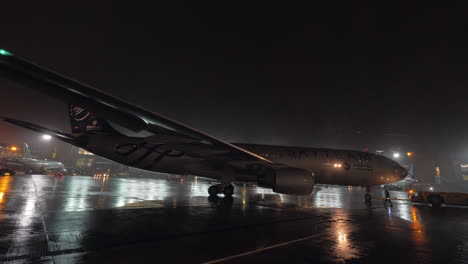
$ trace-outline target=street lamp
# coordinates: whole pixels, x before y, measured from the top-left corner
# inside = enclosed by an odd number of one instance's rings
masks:
[[[49,141],[53,138],[49,135],[46,134],[42,136],[42,139],[46,141]]]
[[[393,152],[393,158],[398,159],[400,156],[400,154],[395,152],[394,154]]]

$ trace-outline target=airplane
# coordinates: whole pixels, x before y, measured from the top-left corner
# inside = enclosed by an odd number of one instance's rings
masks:
[[[60,162],[35,159],[31,158],[30,150],[28,144],[24,143],[23,146],[23,157],[10,156],[3,158],[0,162],[6,165],[10,165],[21,168],[20,170],[24,170],[24,173],[29,173],[29,174],[33,173],[38,174],[59,174],[63,175],[65,170],[64,165]]]
[[[299,195],[309,195],[313,190],[315,184],[329,184],[363,186],[368,187],[365,196],[366,201],[371,201],[370,186],[394,182],[402,179],[407,175],[407,171],[397,163],[389,158],[366,152],[347,150],[229,143],[183,124],[129,103],[74,80],[32,63],[5,50],[0,50],[0,76],[12,80],[64,102],[68,104],[71,124],[71,133],[60,132],[31,123],[2,116],[3,121],[42,133],[46,133],[59,140],[66,142],[113,161],[129,166],[151,171],[173,174],[194,175],[217,180],[221,183],[208,187],[208,194],[212,197],[221,193],[230,198],[234,192],[233,182],[255,182],[261,187],[271,188],[276,193]]]

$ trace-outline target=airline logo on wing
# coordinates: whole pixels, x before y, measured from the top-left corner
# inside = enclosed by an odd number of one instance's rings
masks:
[[[104,128],[96,118],[94,114],[89,112],[78,106],[74,106],[70,105],[70,115],[72,123],[72,128],[78,132],[91,131],[100,131]],[[77,131],[80,130],[82,131]]]
[[[93,115],[91,113],[86,111],[82,108],[77,106],[71,106],[70,109],[70,114],[74,120],[79,122],[82,121],[86,120],[89,117]]]

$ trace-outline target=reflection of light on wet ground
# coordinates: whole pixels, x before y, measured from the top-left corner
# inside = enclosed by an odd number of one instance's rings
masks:
[[[9,191],[11,186],[11,182],[12,180],[11,176],[2,176],[0,180],[0,209],[3,209],[5,201],[4,199],[5,197],[5,193]]]
[[[395,211],[395,215],[407,221],[413,221],[413,217],[410,212],[410,211],[413,206],[409,203],[394,203]]]
[[[243,184],[243,186],[241,188],[242,205],[242,211],[245,211],[247,206],[246,207],[247,201],[247,191],[246,184]]]
[[[93,182],[86,178],[82,177],[71,177],[70,182],[67,186],[69,187],[69,193],[71,197],[68,198],[65,207],[65,211],[81,211],[87,208],[86,200],[87,196],[87,193],[91,191],[91,183]]]
[[[115,207],[121,207],[127,204],[134,203],[138,201],[149,200],[164,200],[169,197],[169,189],[172,187],[168,185],[172,184],[166,180],[154,179],[140,180],[136,180],[118,179],[118,191],[119,195],[115,203]],[[172,202],[172,203],[174,207],[174,202]]]
[[[100,192],[104,192],[106,184],[109,179],[109,174],[95,174],[93,177],[94,181],[100,183]]]
[[[393,222],[392,211],[392,207],[388,206],[384,207],[386,208],[388,219],[391,224]]]
[[[32,221],[32,218],[34,214],[35,208],[36,199],[35,197],[33,198],[28,198],[26,201],[22,211],[21,212],[19,219],[20,226],[25,227],[30,225]]]
[[[427,254],[424,252],[430,252],[430,245],[428,245],[427,237],[424,229],[418,209],[414,205],[407,201],[398,201],[394,203],[393,210],[388,211],[389,221],[391,225],[393,222],[392,218],[396,216],[409,222],[409,226],[410,230],[407,235],[411,238],[414,248],[416,248],[418,253],[416,254],[417,258],[423,262],[431,263],[431,254]],[[403,199],[403,194],[401,194],[401,195]]]
[[[207,192],[207,185],[205,184],[201,184],[197,181],[199,180],[195,180],[195,181],[191,183],[191,189],[190,191],[191,197],[198,196],[206,196]]]
[[[213,258],[211,251],[231,245],[231,251],[222,252],[221,257],[264,248],[298,238],[306,238],[288,246],[280,246],[260,254],[245,255],[237,262],[254,263],[286,262],[367,263],[391,262],[432,263],[439,263],[436,254],[446,257],[448,262],[459,262],[461,254],[466,254],[466,233],[462,222],[466,217],[465,212],[458,209],[451,211],[435,210],[425,207],[414,207],[406,201],[395,201],[389,215],[381,200],[375,199],[372,206],[365,206],[363,199],[364,192],[362,188],[332,187],[316,190],[313,195],[305,196],[280,195],[266,189],[237,186],[234,199],[224,199],[223,195],[214,201],[209,201],[206,191],[210,183],[200,180],[196,182],[187,177],[182,185],[179,180],[108,178],[105,192],[100,191],[101,179],[96,180],[91,177],[65,177],[63,181],[47,176],[13,178],[10,192],[6,179],[0,177],[0,203],[8,204],[1,222],[5,234],[3,244],[11,257],[48,251],[53,254],[75,249],[98,246],[99,252],[58,255],[62,259],[79,262],[90,262],[95,255],[103,256],[98,263],[118,258],[117,262],[135,248],[139,251],[129,257],[141,256],[139,263],[145,258],[157,256],[163,262],[200,263]],[[183,256],[185,261],[175,261],[171,249],[174,245],[192,250]],[[85,212],[64,212],[80,208],[79,199],[85,197]],[[124,206],[135,210],[113,210],[120,198]],[[339,207],[341,202],[342,209],[330,208],[309,209],[316,203],[329,207]],[[199,261],[191,261],[186,256],[197,256],[206,253]],[[154,237],[157,248],[144,241],[151,241]],[[112,250],[120,242],[123,250]],[[387,216],[392,216],[393,225],[387,221]],[[458,218],[449,218],[451,214],[456,214]],[[111,210],[94,210],[107,207]],[[161,254],[169,255],[164,259]]]
[[[413,222],[418,222],[418,218],[417,216],[416,209],[413,207],[412,206],[411,214]]]
[[[329,186],[331,187],[327,187],[317,188],[317,190],[313,194],[312,206],[317,207],[329,207],[342,208],[343,206],[344,192],[340,192],[339,187]]]
[[[412,221],[411,228],[414,230],[411,233],[411,238],[413,242],[414,248],[418,249],[416,255],[419,260],[430,263],[433,255],[426,253],[431,251],[428,242],[423,225],[420,220],[420,218],[418,214],[418,210],[413,206],[411,206],[411,223]]]
[[[392,203],[394,204],[393,209],[393,215],[401,218],[407,221],[412,223],[413,227],[418,230],[422,230],[422,225],[419,218],[417,209],[415,207],[411,202],[405,201],[400,201]]]
[[[276,193],[271,190],[272,189],[268,189],[257,187],[252,187],[244,186],[246,194],[245,196],[246,204],[250,202],[261,202],[262,204],[266,204],[273,205],[278,207],[282,206],[283,202],[287,202],[290,198],[289,197],[291,196]],[[261,206],[258,210],[262,210]]]
[[[252,192],[256,194],[259,194],[262,200],[266,198],[266,196],[268,196],[272,194],[278,195],[279,198],[282,202],[284,195],[279,194],[274,192],[270,189],[258,187],[250,187],[246,186],[246,188],[250,191],[248,192]]]
[[[413,206],[412,205],[411,210],[412,228],[416,231],[415,240],[421,241],[421,240],[425,241],[425,237],[424,233],[423,226],[418,215],[417,209]]]
[[[34,220],[37,221],[38,210],[36,208],[36,203],[37,199],[35,193],[29,193],[30,197],[27,198],[17,215],[17,221],[18,229],[27,230],[29,234],[34,228],[34,224],[35,226]],[[28,236],[20,235],[16,235],[18,236],[13,236],[13,238],[10,245],[11,249],[16,249],[20,248],[25,244],[31,243],[33,241],[32,237]]]
[[[124,207],[131,204],[133,208],[140,205],[149,206],[154,203],[156,207],[163,205],[168,207],[181,206],[196,206],[209,204],[207,197],[207,189],[212,183],[193,177],[186,177],[182,183],[180,178],[169,179],[165,176],[158,178],[103,177],[95,175],[94,177],[78,176],[66,176],[63,181],[51,181],[51,178],[37,178],[44,180],[37,181],[40,190],[47,190],[60,191],[55,195],[60,195],[65,190],[66,195],[59,204],[69,211],[80,211],[94,208],[98,209],[120,207]],[[260,203],[264,206],[273,206],[277,207],[288,206],[307,208],[317,207],[330,208],[354,208],[358,207],[366,208],[363,199],[364,192],[362,188],[354,187],[325,186],[317,185],[312,195],[304,196],[286,195],[275,193],[271,190],[247,184],[235,187],[234,201],[245,211],[251,203]],[[400,210],[406,219],[404,210]],[[379,200],[374,203],[381,205]],[[221,193],[219,197],[224,197]]]
[[[347,235],[343,233],[339,232],[338,235],[338,240],[340,243],[341,244],[345,243],[346,241],[347,243]]]
[[[333,249],[334,253],[332,254],[338,258],[338,259],[343,260],[352,259],[358,257],[359,251],[350,241],[350,235],[352,230],[349,219],[349,214],[346,213],[336,212],[334,218],[338,220],[331,226],[331,229],[334,230],[335,239]]]

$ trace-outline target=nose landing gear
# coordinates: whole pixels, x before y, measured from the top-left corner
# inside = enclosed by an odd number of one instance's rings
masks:
[[[372,196],[368,193],[366,193],[364,197],[366,202],[371,202],[372,200]]]
[[[210,196],[217,196],[217,194],[222,193],[227,197],[232,197],[232,196],[234,192],[234,186],[231,184],[215,184],[217,185],[213,185],[208,188],[208,192]]]
[[[365,188],[366,188],[366,193],[364,197],[365,199],[366,204],[368,204],[372,202],[372,197],[370,193],[371,188],[368,184]]]

